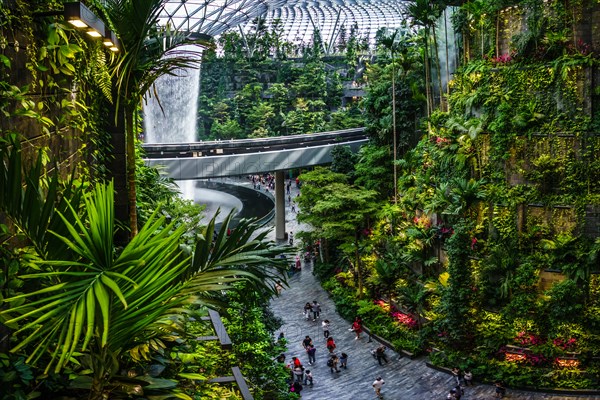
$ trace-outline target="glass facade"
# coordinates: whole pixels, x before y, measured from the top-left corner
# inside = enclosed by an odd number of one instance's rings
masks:
[[[287,0],[174,0],[167,2],[161,15],[161,23],[171,25],[180,30],[217,36],[230,29],[239,26],[245,27],[256,17],[262,17],[269,23],[276,19],[280,20],[286,40],[297,44],[310,42],[315,28],[320,30],[325,46],[330,46],[339,40],[340,31],[349,32],[352,25],[357,27],[357,36],[373,42],[376,31],[382,27],[398,27],[405,18],[403,11],[406,1],[382,0],[305,0],[301,1]]]

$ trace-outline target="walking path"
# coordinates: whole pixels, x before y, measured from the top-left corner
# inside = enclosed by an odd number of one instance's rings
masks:
[[[312,265],[303,263],[302,271],[288,278],[289,288],[284,289],[281,295],[272,300],[271,307],[275,315],[283,319],[284,325],[280,328],[288,342],[288,350],[286,354],[286,364],[294,356],[298,357],[306,368],[312,371],[314,378],[314,386],[305,386],[301,393],[303,400],[369,400],[377,398],[372,386],[375,379],[380,376],[385,380],[382,391],[383,398],[387,400],[443,400],[454,386],[454,380],[452,376],[426,366],[424,357],[411,360],[390,350],[386,352],[390,363],[380,366],[370,353],[380,344],[372,340],[363,332],[360,340],[355,340],[355,334],[349,330],[351,322],[345,320],[337,313],[333,302],[321,287],[312,273]],[[322,319],[327,319],[331,322],[330,333],[337,345],[336,352],[339,356],[343,351],[349,355],[347,369],[340,369],[340,373],[332,372],[326,365],[328,355],[321,325]],[[519,391],[509,389],[505,398],[520,400],[585,400],[600,399],[600,396],[583,395],[579,396],[572,395],[568,396]],[[494,386],[476,383],[474,387],[467,387],[461,400],[486,400],[494,398]],[[303,315],[303,304],[317,300],[322,308],[321,317],[315,321],[305,319]],[[286,231],[295,233],[305,228],[297,223],[295,213],[291,211],[291,205],[286,201]],[[312,366],[308,364],[308,358],[301,342],[307,335],[311,337],[316,348],[316,363]],[[292,184],[292,200],[299,190]],[[242,180],[236,184],[247,184]],[[274,240],[274,230],[270,236]]]

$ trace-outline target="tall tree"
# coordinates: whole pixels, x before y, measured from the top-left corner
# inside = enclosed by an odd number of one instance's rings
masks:
[[[396,87],[395,83],[396,75],[395,62],[396,38],[398,34],[398,30],[396,30],[388,36],[383,38],[380,42],[380,44],[390,51],[391,57],[391,71],[392,93],[392,122],[393,144],[393,177],[394,181],[393,185],[394,189],[394,203],[397,204],[398,191],[397,188],[398,183],[397,172],[397,143],[396,120]]]
[[[428,106],[428,117],[433,110],[434,104],[431,79],[430,52],[429,40],[432,33],[435,40],[435,22],[441,14],[442,9],[435,1],[429,0],[412,0],[407,7],[407,15],[412,21],[413,25],[420,26],[423,28],[423,52],[426,82],[426,90]],[[437,57],[437,40],[434,44],[436,57]],[[439,66],[439,62],[436,64]]]

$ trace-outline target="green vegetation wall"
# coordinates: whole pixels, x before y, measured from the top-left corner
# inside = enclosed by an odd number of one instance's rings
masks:
[[[2,139],[15,133],[22,142],[23,152],[35,156],[39,150],[43,155],[44,165],[57,166],[63,174],[71,173],[74,166],[80,166],[79,172],[101,177],[106,175],[106,152],[108,140],[104,127],[105,121],[99,116],[108,114],[111,84],[106,67],[109,56],[100,41],[87,41],[82,36],[65,25],[62,16],[40,17],[37,13],[63,10],[61,2],[28,2],[20,1],[4,2],[0,8],[2,36],[0,40],[0,83],[3,93],[1,105],[3,116],[0,126]]]
[[[355,103],[342,107],[344,87],[351,87],[356,71],[356,59],[349,60],[343,55],[325,58],[317,43],[304,48],[302,57],[287,58],[294,54],[291,43],[282,43],[276,26],[269,31],[263,30],[244,38],[234,32],[225,33],[219,40],[219,52],[212,50],[205,51],[202,64],[199,109],[199,139],[224,139],[274,136],[306,133],[362,126],[362,115]]]
[[[461,66],[451,77],[447,104],[434,98],[435,111],[419,125],[423,133],[416,145],[402,139],[412,137],[416,113],[395,116],[400,120],[397,206],[385,190],[386,202],[377,217],[372,217],[364,236],[356,240],[362,258],[352,262],[360,268],[346,267],[347,261],[330,257],[332,264],[319,266],[319,274],[331,278],[324,283],[340,306],[366,316],[365,324],[402,348],[416,351],[442,349],[432,360],[448,367],[474,367],[481,379],[500,379],[513,386],[598,388],[600,346],[599,287],[600,259],[600,146],[598,102],[598,58],[593,54],[599,38],[590,18],[600,10],[598,2],[500,1],[462,1],[453,21],[455,29],[461,33]],[[355,183],[363,188],[389,187],[393,170],[391,166],[376,175],[364,167],[369,159],[369,165],[390,165],[390,147],[391,110],[389,106],[389,77],[395,72],[381,59],[381,65],[370,66],[367,97],[368,125],[375,140],[361,154]],[[420,79],[412,72],[437,68],[442,62],[434,57],[412,64],[400,60],[422,60],[424,45],[434,46],[432,22],[428,19],[419,22],[430,26],[417,34],[419,57],[411,57],[411,45],[404,54],[395,49],[396,102],[419,107],[411,88],[442,86],[431,79]],[[389,328],[370,308],[385,312],[401,330]],[[351,297],[357,291],[370,299],[361,305]],[[433,3],[417,2],[427,9]],[[364,279],[364,290],[355,283]]]
[[[431,239],[421,250],[427,255],[438,257],[438,264],[423,269],[422,279],[448,271],[440,299],[431,303],[429,317],[439,334],[432,340],[442,347],[460,350],[478,349],[485,357],[497,357],[503,345],[526,347],[527,364],[551,369],[555,357],[569,351],[591,357],[600,354],[600,325],[596,324],[600,242],[600,140],[596,102],[598,63],[591,43],[582,42],[583,37],[593,38],[592,29],[580,12],[588,6],[597,12],[598,4],[582,2],[563,10],[563,4],[528,1],[519,8],[499,9],[487,16],[481,9],[478,17],[487,29],[467,39],[480,45],[481,54],[470,53],[469,61],[456,72],[452,81],[448,112],[436,111],[429,120],[428,133],[401,163],[400,193],[402,209],[417,227],[425,219],[425,236]],[[509,45],[511,54],[497,54],[502,45],[480,39],[495,37],[496,17],[508,15],[518,16],[531,30],[536,18],[540,19],[536,36],[524,37],[526,31],[514,32]],[[566,30],[564,42],[551,33],[558,27]],[[533,335],[535,343],[523,342],[518,335]],[[408,247],[412,235],[410,228],[402,239]],[[475,15],[465,5],[461,11]],[[538,381],[537,385],[562,385]],[[450,311],[465,308],[459,315]],[[595,369],[593,361],[586,367]],[[491,7],[492,2],[480,2]]]

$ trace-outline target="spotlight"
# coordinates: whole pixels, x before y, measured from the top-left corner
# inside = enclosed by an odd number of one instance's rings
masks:
[[[105,33],[106,28],[104,22],[89,9],[85,5],[80,2],[70,2],[64,4],[64,16],[68,23],[80,29],[86,29],[87,34],[92,37],[102,37]]]

